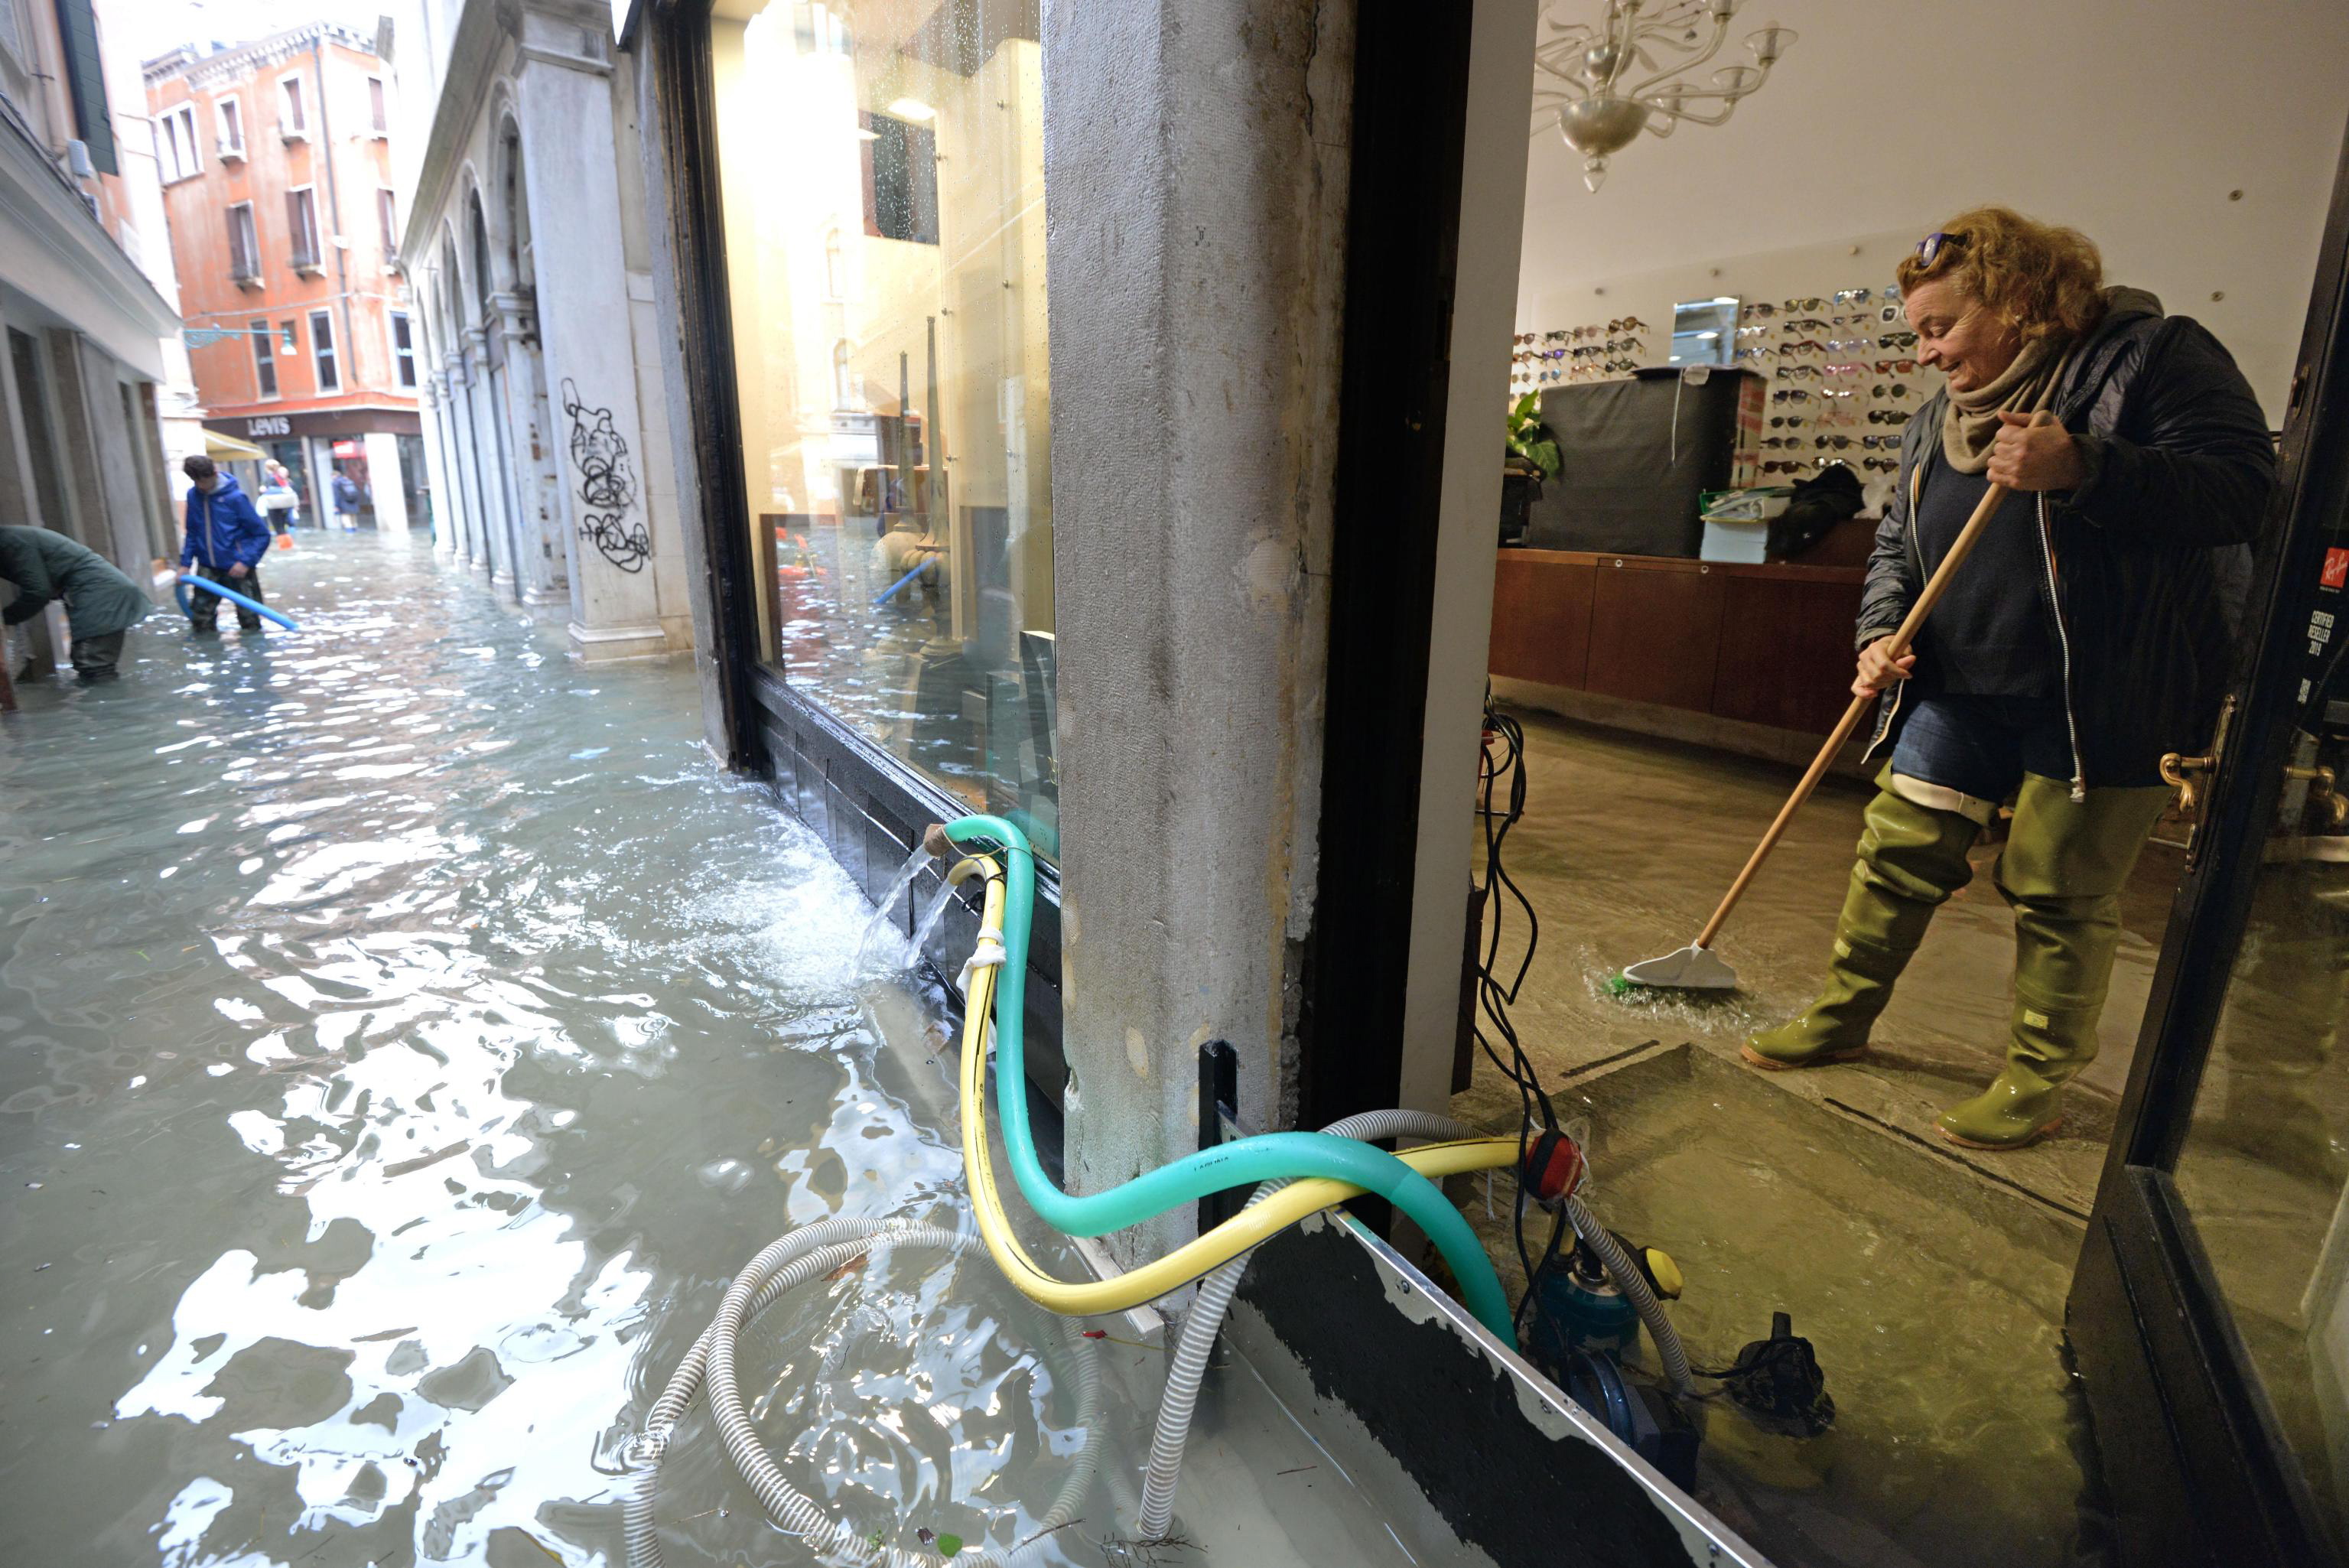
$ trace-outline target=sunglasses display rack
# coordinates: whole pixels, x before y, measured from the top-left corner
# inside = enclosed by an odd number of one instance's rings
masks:
[[[1779,302],[1749,302],[1741,307],[1733,361],[1769,378],[1759,469],[1763,484],[1785,484],[1811,477],[1829,463],[1840,462],[1859,472],[1864,481],[1896,470],[1902,432],[1932,389],[1913,356],[1917,339],[1901,313],[1899,287],[1858,287]]]
[[[1645,363],[1645,324],[1634,315],[1570,327],[1517,334],[1513,341],[1511,397],[1545,390],[1551,387],[1619,378],[1631,375]]]

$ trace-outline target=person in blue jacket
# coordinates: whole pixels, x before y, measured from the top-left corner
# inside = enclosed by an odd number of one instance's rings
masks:
[[[233,476],[219,471],[211,458],[194,454],[181,465],[191,483],[185,502],[185,535],[180,569],[228,586],[256,603],[265,602],[256,565],[271,545],[271,531]],[[221,597],[197,588],[191,593],[191,617],[195,634],[214,634]],[[263,624],[258,614],[239,605],[237,612],[241,630],[257,632]]]

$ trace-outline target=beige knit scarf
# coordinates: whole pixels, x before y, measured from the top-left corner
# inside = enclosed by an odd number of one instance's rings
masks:
[[[1943,423],[1942,449],[1945,461],[1959,473],[1976,475],[1985,472],[1992,444],[2001,427],[1998,416],[2002,410],[2031,414],[2051,402],[2067,363],[2074,340],[2053,334],[2027,342],[2004,371],[1989,383],[1970,391],[1949,390]]]

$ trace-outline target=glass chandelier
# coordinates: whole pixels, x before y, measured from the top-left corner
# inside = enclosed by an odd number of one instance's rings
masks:
[[[1683,76],[1709,63],[1721,49],[1742,0],[1609,0],[1603,19],[1595,25],[1543,19],[1544,36],[1535,46],[1537,133],[1553,122],[1568,146],[1583,155],[1584,182],[1595,193],[1605,178],[1611,155],[1629,145],[1642,129],[1667,137],[1683,119],[1708,126],[1724,124],[1739,100],[1761,88],[1774,65],[1796,40],[1795,33],[1772,23],[1744,40],[1755,64],[1727,66],[1713,72],[1708,87]]]

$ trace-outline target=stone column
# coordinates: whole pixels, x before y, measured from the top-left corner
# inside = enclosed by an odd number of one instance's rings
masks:
[[[444,369],[450,391],[452,455],[457,465],[464,506],[463,550],[461,559],[469,570],[488,571],[490,563],[487,526],[472,404],[473,397],[464,356],[452,350],[444,356]]]
[[[645,454],[622,237],[625,224],[610,66],[602,33],[525,11],[518,97],[546,378],[562,467],[573,653],[585,660],[640,656],[667,652],[650,563],[654,550],[644,479]],[[584,42],[597,50],[596,58],[579,53]]]
[[[492,585],[517,598],[510,475],[503,459],[502,436],[495,424],[502,413],[489,366],[488,328],[474,325],[464,329],[474,436]]]
[[[1294,1002],[1315,887],[1348,157],[1350,10],[1302,0],[1137,0],[1118,5],[1061,5],[1044,66],[1054,572],[1058,611],[1067,1183],[1081,1192],[1114,1185],[1196,1148],[1196,1047],[1221,1036],[1239,1051],[1242,1117],[1258,1129],[1286,1126],[1294,1115]],[[1123,1262],[1155,1255],[1191,1232],[1188,1209],[1102,1241]]]
[[[530,605],[568,603],[562,459],[548,425],[549,407],[534,304],[526,294],[498,294],[491,301],[500,315],[506,353],[504,387],[508,449],[516,509],[516,536],[522,601]]]
[[[444,405],[439,377],[429,374],[419,377],[419,397],[429,498],[430,522],[433,531],[436,553],[450,552],[457,518],[449,480],[449,466],[445,447]]]
[[[378,532],[405,534],[410,529],[404,490],[404,475],[396,434],[371,431],[363,437],[372,500]]]

